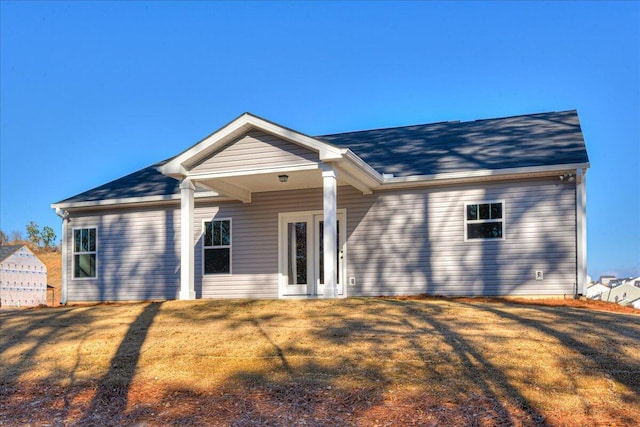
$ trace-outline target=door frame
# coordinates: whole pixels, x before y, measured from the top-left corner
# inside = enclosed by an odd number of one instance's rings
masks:
[[[318,285],[319,269],[324,268],[319,265],[319,254],[317,249],[319,246],[318,221],[323,219],[323,210],[284,212],[278,214],[278,298],[305,298],[314,299],[323,297]],[[307,276],[311,279],[307,285],[311,290],[307,289],[307,293],[299,293],[293,294],[287,291],[288,281],[288,250],[287,223],[294,221],[299,222],[307,220],[308,234],[307,238],[308,244],[307,254],[309,271]],[[343,208],[336,211],[340,223],[339,228],[339,234],[342,245],[339,252],[341,259],[341,266],[338,276],[344,282],[338,284],[338,298],[345,298],[347,294],[347,263],[348,259],[347,252],[347,211]]]

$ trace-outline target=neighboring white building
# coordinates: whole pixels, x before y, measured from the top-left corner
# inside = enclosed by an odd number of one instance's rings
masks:
[[[628,284],[640,288],[640,277],[628,277],[630,278],[620,279],[618,280],[619,284]]]
[[[597,299],[598,297],[604,293],[609,291],[610,290],[609,286],[607,286],[601,283],[595,283],[593,284],[587,288],[586,294],[587,298],[593,299]]]
[[[616,277],[615,276],[603,275],[605,276],[601,276],[598,282],[595,282],[605,285],[609,285],[611,281],[616,281]]]
[[[632,305],[632,303],[640,298],[640,288],[635,286],[630,283],[625,283],[614,287],[609,291],[601,294],[601,300],[604,301],[617,303],[621,305]]]
[[[36,306],[47,303],[46,295],[47,291],[47,269],[44,263],[30,250],[24,245],[13,245],[9,246],[0,246],[0,306],[6,307],[8,306],[21,307]]]

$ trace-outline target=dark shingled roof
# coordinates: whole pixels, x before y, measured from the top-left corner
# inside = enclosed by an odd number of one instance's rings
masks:
[[[352,151],[380,173],[391,173],[398,177],[417,175],[431,175],[443,173],[571,164],[584,164],[589,162],[576,110],[571,110],[465,122],[447,122],[370,130],[318,136],[317,139]],[[59,202],[67,203],[150,196],[179,194],[179,182],[158,172],[156,168],[167,162],[163,161],[111,182]]]
[[[391,173],[395,176],[427,175],[478,170],[488,170],[567,164],[580,164],[589,162],[576,110],[465,122],[448,122],[363,131],[322,136],[317,138],[341,147],[350,149],[380,173]]]
[[[0,262],[5,260],[7,258],[12,254],[24,246],[23,244],[19,244],[17,245],[8,245],[0,246]]]
[[[150,166],[98,187],[94,188],[57,203],[65,203],[84,202],[137,197],[170,195],[179,193],[179,181],[175,179],[164,175],[156,169],[167,161],[163,161]]]

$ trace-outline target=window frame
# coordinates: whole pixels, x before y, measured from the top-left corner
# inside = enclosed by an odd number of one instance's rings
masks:
[[[97,226],[86,226],[82,227],[76,227],[72,228],[71,242],[72,248],[72,270],[71,272],[72,280],[96,280],[98,277],[98,267],[99,237],[99,231]],[[95,229],[95,251],[83,251],[77,252],[75,244],[75,232],[78,230],[90,230]],[[91,254],[95,255],[95,276],[77,277],[75,274],[76,270],[76,255],[91,255]]]
[[[233,243],[233,223],[232,218],[214,218],[202,221],[202,258],[201,262],[202,266],[202,276],[216,276],[233,275],[233,253],[232,249]],[[206,265],[205,260],[205,254],[207,249],[229,249],[229,272],[221,273],[207,273],[205,270]],[[220,222],[223,221],[229,221],[229,245],[220,245],[206,246],[205,243],[206,223]]]
[[[500,241],[506,239],[506,208],[505,199],[499,200],[488,200],[469,202],[465,202],[463,211],[464,219],[464,242],[485,241]],[[502,214],[500,219],[487,219],[469,220],[467,217],[467,210],[469,205],[485,205],[488,204],[501,204],[501,208]],[[501,237],[484,237],[474,238],[468,236],[468,224],[497,223],[500,222],[502,225],[502,233]]]

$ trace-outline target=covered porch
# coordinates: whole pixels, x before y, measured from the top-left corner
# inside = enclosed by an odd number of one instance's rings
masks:
[[[196,273],[195,252],[198,239],[194,231],[195,195],[198,188],[214,192],[221,201],[237,201],[251,205],[253,193],[322,188],[322,211],[309,211],[303,205],[298,212],[282,212],[279,216],[279,272],[284,284],[279,286],[279,296],[296,295],[310,295],[315,297],[334,298],[346,295],[338,286],[340,280],[346,281],[345,274],[340,269],[344,255],[340,248],[344,247],[346,212],[338,210],[337,186],[351,186],[363,194],[371,194],[382,182],[382,176],[349,150],[337,147],[272,123],[250,114],[245,114],[158,168],[162,173],[180,180],[180,300],[196,299],[195,280]],[[301,289],[312,282],[318,283],[314,291]],[[305,256],[305,262],[296,262],[296,257]]]

